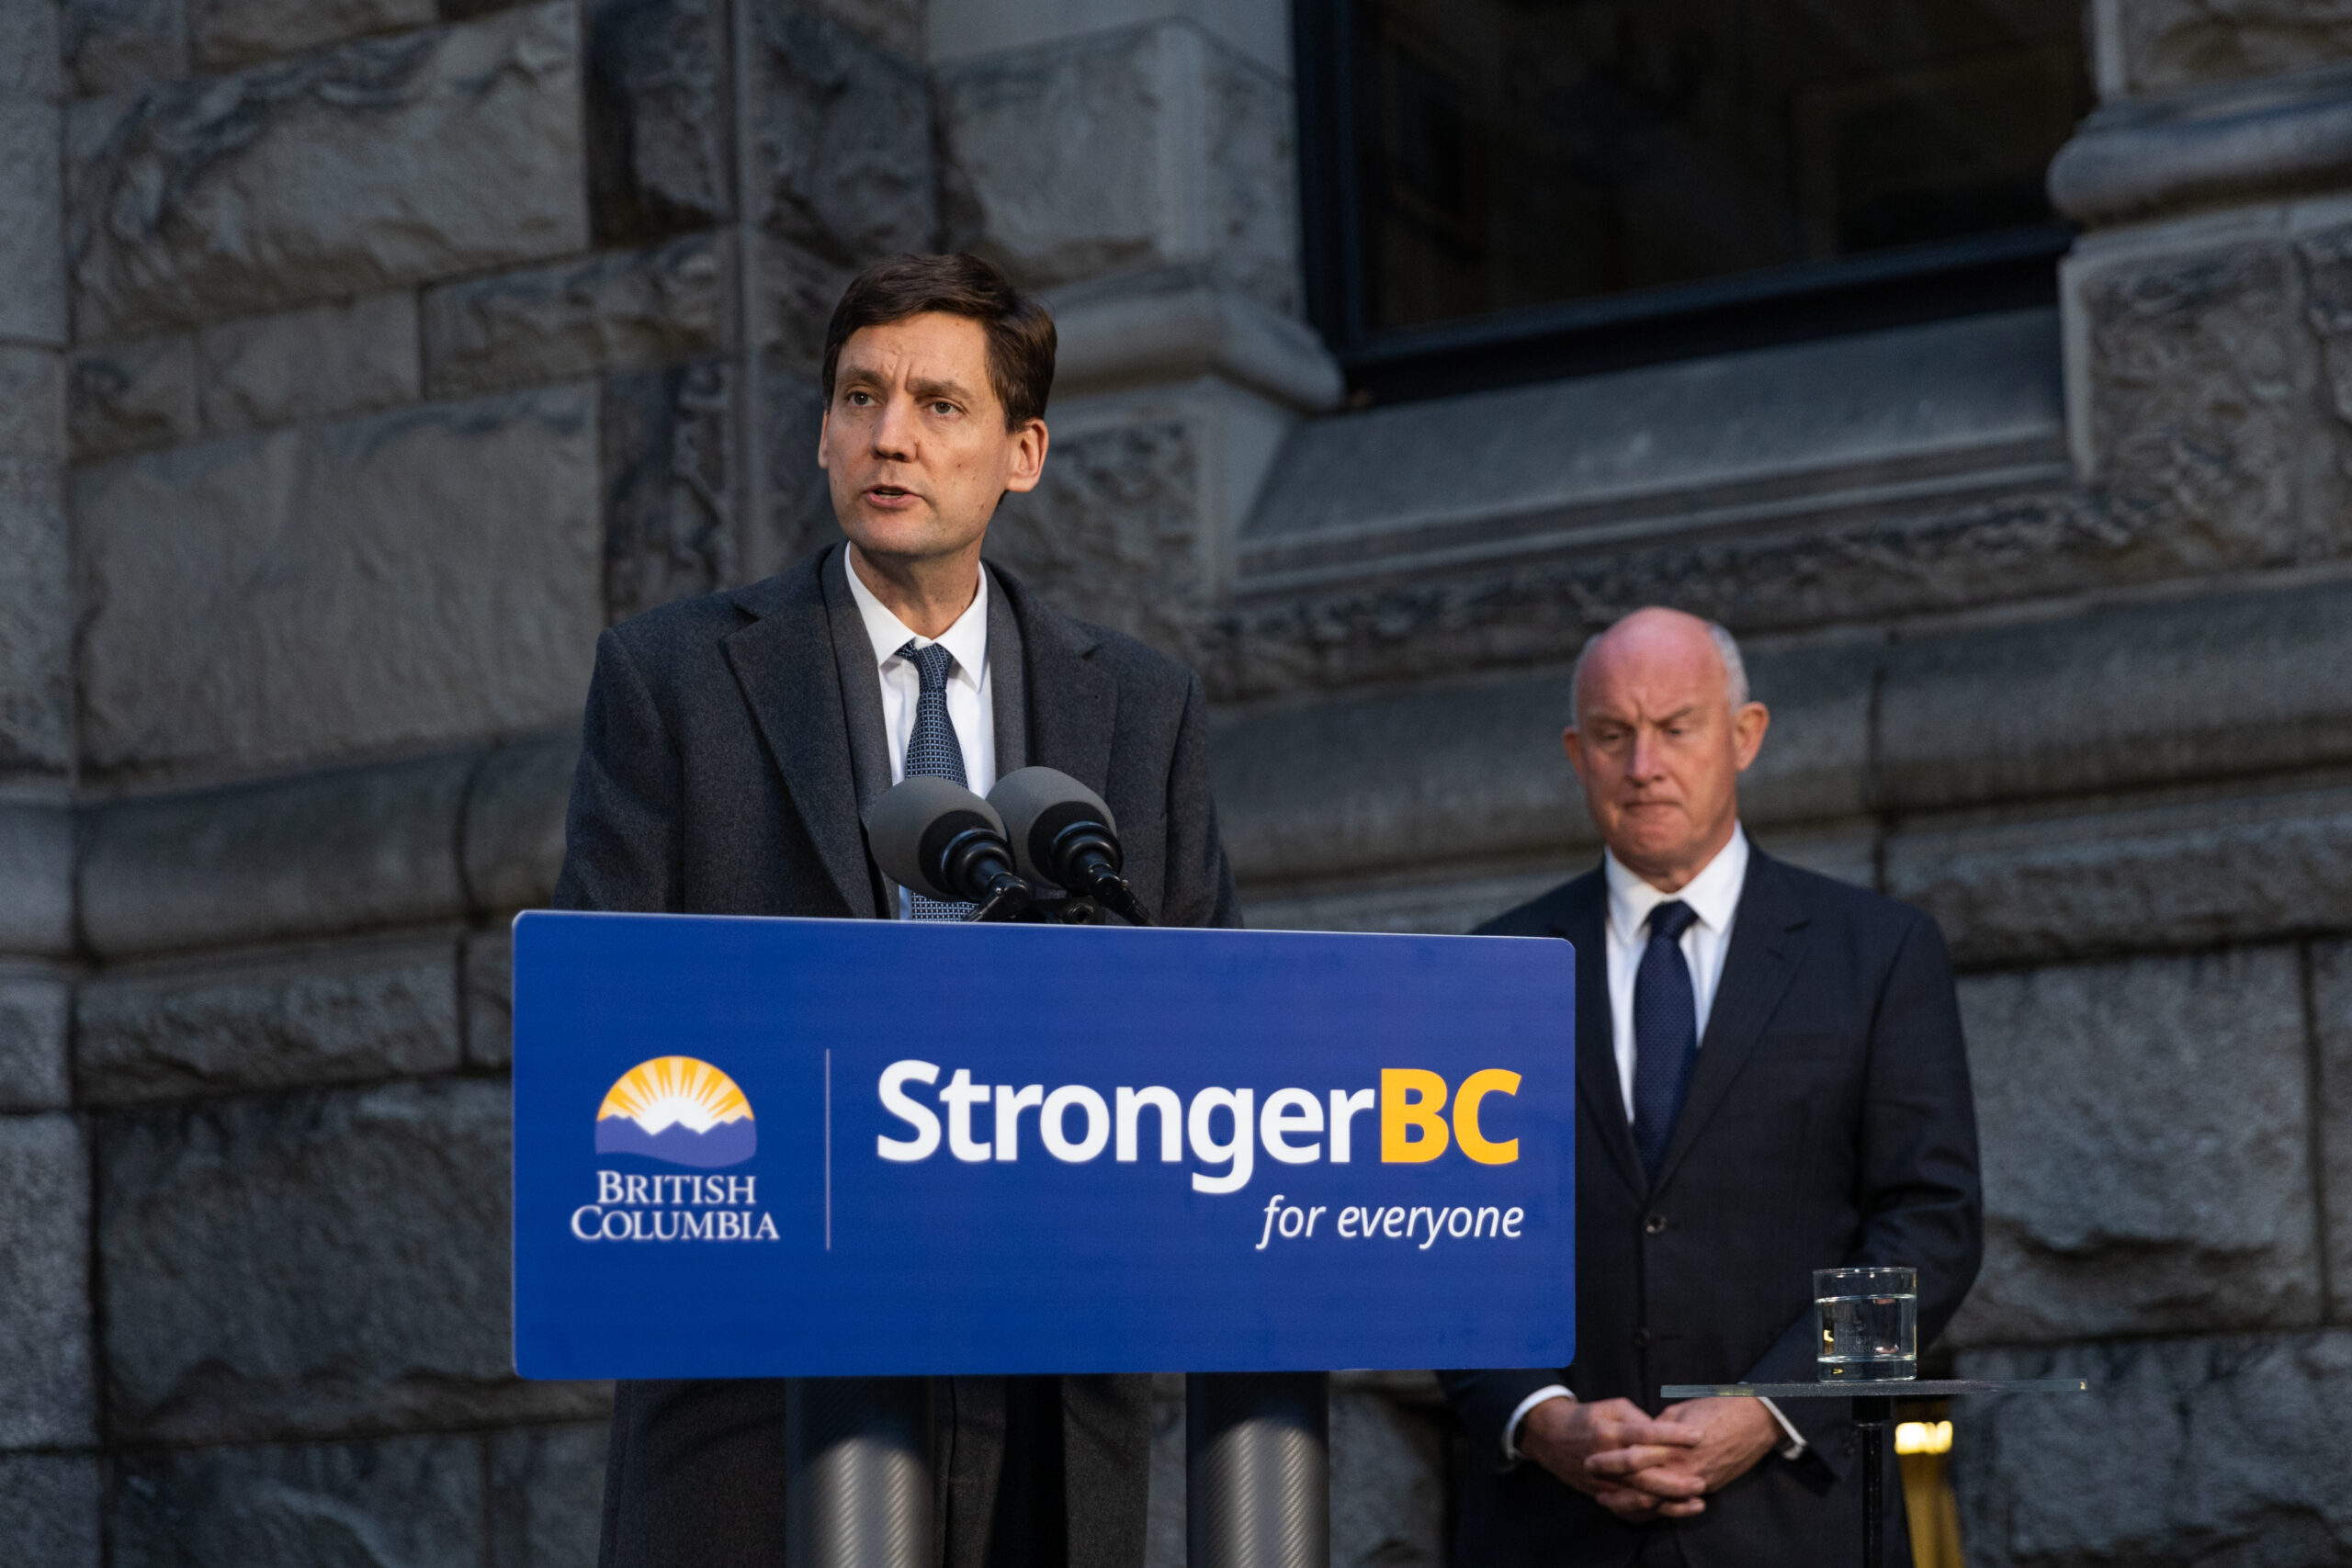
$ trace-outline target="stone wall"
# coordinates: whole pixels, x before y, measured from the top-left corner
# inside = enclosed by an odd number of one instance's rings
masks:
[[[1288,43],[1279,7],[1215,0],[0,0],[0,1562],[586,1563],[593,1555],[605,1391],[514,1380],[506,1350],[506,919],[551,886],[591,642],[611,618],[778,570],[833,530],[812,457],[821,321],[854,269],[898,247],[968,244],[1052,298],[1064,343],[1046,483],[1005,507],[991,548],[1057,601],[1193,660],[1215,695],[1216,789],[1255,924],[1457,931],[1589,863],[1596,847],[1557,749],[1566,660],[1617,612],[1659,600],[1721,615],[1743,635],[1776,728],[1743,798],[1766,846],[1933,910],[1960,956],[1988,1162],[1988,1267],[1948,1347],[1965,1371],[2083,1370],[2092,1401],[1962,1409],[1957,1466],[1971,1556],[1989,1564],[2345,1561],[2352,1271],[2352,10],[2323,0],[2091,4],[2103,105],[2052,169],[2053,192],[2086,229],[2049,309],[1341,415],[1340,373],[1299,316]],[[1346,1378],[1334,1392],[1335,1562],[1442,1562],[1449,1418],[1419,1374]],[[1181,1385],[1166,1384],[1155,1457],[1152,1561],[1182,1560]]]

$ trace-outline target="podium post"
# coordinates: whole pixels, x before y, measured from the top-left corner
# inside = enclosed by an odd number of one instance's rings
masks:
[[[1328,1375],[1315,1373],[1195,1374],[1187,1378],[1187,1557],[1189,1568],[1325,1568],[1329,1559]]]
[[[931,1393],[928,1380],[919,1378],[792,1379],[786,1395],[786,1568],[933,1568],[934,1520],[931,1450]]]

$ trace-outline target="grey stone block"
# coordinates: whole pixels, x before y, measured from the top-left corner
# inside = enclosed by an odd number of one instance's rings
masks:
[[[1445,569],[1478,553],[1510,550],[1523,558],[1566,549],[1651,548],[1674,536],[1761,529],[1802,516],[1812,525],[1859,509],[1939,495],[1951,502],[2067,479],[2058,319],[2048,310],[2027,310],[1400,405],[1305,424],[1277,464],[1235,543],[1237,582],[1243,589],[1286,594],[1329,581]],[[1692,574],[1721,572],[1727,564],[1717,546]],[[1677,583],[1658,599],[1687,604],[1693,590]]]
[[[1223,835],[1238,877],[1261,883],[1512,853],[1597,842],[1558,740],[1566,708],[1565,671],[1427,686],[1419,690],[1338,699],[1318,705],[1216,715],[1211,731],[1212,782]]]
[[[2152,1568],[2226,1563],[2259,1568],[2338,1562],[2352,1555],[2352,1493],[2342,1484],[2352,1436],[2352,1332],[2172,1340],[1962,1356],[1960,1375],[1986,1378],[2076,1376],[2091,1383],[2088,1396],[2018,1396],[1962,1402],[1955,1412],[1952,1475],[1971,1562],[2083,1568],[2129,1562]]]
[[[2338,676],[2352,655],[2352,591],[2329,585],[2106,608],[2058,620],[1905,639],[1892,648],[1879,708],[1881,763],[1890,806],[1910,810],[2253,774],[2352,761],[2352,690]]]
[[[130,1454],[115,1460],[107,1508],[116,1568],[379,1568],[413,1564],[475,1564],[485,1561],[483,1438],[472,1436],[435,1436],[304,1446],[263,1446]]]
[[[489,1561],[498,1568],[594,1568],[597,1562],[608,1427],[602,1424],[503,1431],[488,1437],[492,1548]]]
[[[2341,61],[2352,52],[2352,5],[2343,0],[2243,0],[2220,6],[2209,0],[2135,0],[2116,7],[2126,79],[2136,93],[2155,93],[2196,84],[2270,76]]]
[[[1172,21],[1118,29],[947,64],[938,73],[941,120],[956,199],[949,216],[949,243],[990,254],[1029,286],[1060,284],[1124,269],[1195,261],[1208,263],[1218,278],[1286,310],[1295,295],[1295,220],[1286,87],[1238,52],[1186,24]]]
[[[468,797],[464,832],[464,869],[468,892],[476,910],[500,914],[542,906],[551,895],[565,851],[565,817],[579,751],[578,730],[567,728],[548,736],[503,748],[485,758]]]
[[[1377,1393],[1334,1387],[1329,1399],[1330,1561],[1334,1568],[1439,1568],[1452,1560],[1446,1535],[1446,1456],[1442,1431],[1428,1416],[1408,1410]]]
[[[268,316],[243,318],[207,329],[199,339],[202,367],[201,405],[205,425],[213,432],[239,432],[311,419],[323,419],[413,401],[423,390],[414,295],[404,291],[376,295]]]
[[[101,1104],[148,1101],[227,1091],[362,1081],[456,1070],[461,1058],[457,943],[454,940],[339,951],[329,955],[183,969],[148,976],[104,976],[83,984],[75,1002],[75,1075],[85,1100]]]
[[[52,98],[61,91],[61,30],[58,0],[0,0],[0,93]]]
[[[605,1406],[603,1391],[583,1385],[520,1382],[512,1375],[509,1341],[510,1135],[508,1089],[503,1080],[467,1079],[232,1101],[112,1118],[100,1132],[100,1220],[111,1430],[138,1442],[209,1442],[344,1434],[391,1427],[591,1417]]]
[[[1327,413],[1339,409],[1346,390],[1340,367],[1312,328],[1233,288],[1215,286],[1205,266],[1187,265],[1141,274],[1121,274],[1055,290],[1047,299],[1057,331],[1054,395],[1058,403],[1081,396],[1217,376],[1299,414]]]
[[[722,6],[714,0],[589,0],[585,17],[588,54],[589,184],[594,237],[602,243],[635,243],[719,222],[731,214],[731,163],[721,62],[729,51]]]
[[[504,1068],[512,1059],[512,931],[503,926],[493,931],[472,933],[465,942],[463,965],[465,1050],[468,1061],[474,1066]]]
[[[0,580],[0,775],[61,778],[71,765],[71,671],[73,626],[68,538],[60,466],[53,459],[0,457],[0,560],[8,564]]]
[[[72,1096],[67,1067],[67,1037],[72,1001],[71,989],[63,980],[43,976],[21,975],[0,976],[0,1112],[65,1109]]]
[[[747,215],[763,231],[835,265],[855,267],[897,251],[931,251],[939,237],[930,99],[921,71],[827,15],[786,0],[767,0],[756,6],[748,99],[756,108],[751,128],[752,186],[746,194]]]
[[[72,355],[67,415],[74,456],[84,461],[146,448],[173,446],[194,438],[199,432],[196,341],[192,335],[177,333],[80,351]]]
[[[824,335],[832,312],[856,269],[821,258],[788,241],[753,232],[745,241],[754,341],[767,362],[777,369],[814,382],[821,374]]]
[[[1599,861],[1597,848],[1580,855],[1529,856],[1507,869],[1487,866],[1452,868],[1408,876],[1261,887],[1246,880],[1239,886],[1245,923],[1249,929],[1323,931],[1373,931],[1460,935],[1589,869]]]
[[[65,457],[63,379],[59,355],[44,349],[0,344],[0,456],[59,460]]]
[[[91,952],[107,960],[247,942],[307,940],[370,928],[422,925],[463,919],[467,907],[457,847],[466,790],[479,759],[470,752],[243,785],[116,801],[92,811],[81,872],[81,925]]]
[[[2209,572],[2225,565],[2274,565],[2322,553],[2335,532],[2333,519],[2303,503],[2310,468],[2324,467],[2324,447],[2303,382],[2312,372],[2305,331],[2297,319],[2295,265],[2285,247],[2266,242],[2206,247],[2171,254],[2084,262],[2069,279],[2085,347],[2077,367],[2096,471],[2119,513],[2154,520],[2163,533],[2194,541]]]
[[[2317,1321],[2321,1305],[2304,1017],[2297,954],[2272,948],[2024,971],[1966,978],[1960,988],[1979,1115],[1986,1216],[1985,1267],[1949,1336],[1961,1346],[2045,1342],[2102,1336],[2301,1326]]]
[[[0,1454],[0,1559],[32,1568],[101,1568],[99,1461],[87,1455]]]
[[[337,424],[240,437],[82,468],[75,475],[80,564],[88,610],[83,630],[81,737],[85,765],[99,773],[155,775],[288,763],[354,750],[451,739],[575,721],[604,614],[592,393],[585,388],[557,388],[473,403],[422,406]]]
[[[2352,169],[2352,106],[2346,105],[2346,73],[2341,67],[2218,89],[2205,89],[2151,100],[2128,98],[2109,103],[2088,118],[2052,163],[2049,177],[2050,198],[2058,211],[2086,225],[2114,224],[2197,207],[2240,206],[2267,197],[2338,190]]]
[[[90,1179],[84,1137],[71,1117],[54,1114],[0,1117],[0,1235],[7,1239],[0,1253],[0,1449],[85,1446],[95,1440],[96,1394],[92,1370],[89,1284]]]
[[[10,215],[0,230],[0,336],[55,346],[64,341],[67,324],[63,280],[60,165],[61,110],[55,103],[40,97],[0,92],[0,211]]]
[[[1890,836],[1885,852],[1888,891],[1935,914],[1962,963],[2046,962],[2155,948],[2180,948],[2268,939],[2311,930],[2352,927],[2352,790],[2226,795],[2146,807],[2098,800],[2066,811],[2040,810],[2021,820],[1939,827],[1917,820]]]
[[[753,535],[745,573],[753,579],[778,571],[820,547],[843,538],[834,513],[828,478],[816,463],[816,451],[824,409],[824,400],[813,375],[802,375],[772,364],[763,364],[760,417],[767,470],[767,509]]]
[[[1192,648],[1194,620],[1209,591],[1202,535],[1202,492],[1207,481],[1204,433],[1185,408],[1152,400],[1111,419],[1079,424],[1057,420],[1051,454],[1039,486],[1028,493],[1006,496],[990,525],[988,552],[1052,604],[1085,605],[1088,618],[1137,637],[1181,660]]]
[[[220,72],[258,61],[371,34],[428,26],[438,19],[435,0],[187,0],[188,32],[198,68]]]
[[[605,495],[605,597],[607,615],[616,622],[689,594],[706,592],[736,580],[736,465],[733,456],[735,375],[730,362],[713,360],[661,369],[628,372],[606,379],[600,412],[600,450]]]
[[[2313,1013],[2318,1059],[2319,1120],[2323,1185],[2327,1228],[2324,1246],[2330,1270],[2329,1297],[2339,1317],[2352,1299],[2352,943],[2335,942],[2314,944],[2311,956]]]
[[[0,952],[40,957],[69,957],[74,951],[74,874],[75,824],[72,807],[62,800],[0,802]]]
[[[586,242],[575,11],[559,0],[427,33],[356,42],[220,78],[198,79],[132,99],[85,100],[71,111],[73,272],[81,329],[86,336],[122,335],[226,312],[261,310],[576,251]]]
[[[715,235],[692,235],[652,248],[605,254],[582,262],[472,279],[435,288],[424,296],[424,329],[428,387],[437,398],[573,378],[608,368],[645,366],[709,355],[721,347],[726,316],[726,280],[720,244]]]
[[[181,0],[62,0],[63,53],[66,70],[74,91],[85,96],[133,92],[187,74],[187,60]]]
[[[913,62],[926,59],[926,6],[923,0],[813,0],[818,8],[837,18],[873,41]]]

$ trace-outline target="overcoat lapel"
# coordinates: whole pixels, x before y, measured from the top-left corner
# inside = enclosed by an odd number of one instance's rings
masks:
[[[1802,958],[1805,916],[1788,891],[1779,864],[1753,850],[1722,975],[1688,1093],[1663,1160],[1657,1185],[1663,1188],[1728,1095],[1731,1088],[1786,991]]]
[[[816,557],[797,570],[736,592],[733,602],[758,619],[722,640],[726,657],[831,881],[854,914],[872,919],[876,909],[860,820],[842,689],[820,574],[825,556]]]
[[[1058,769],[1100,793],[1107,789],[1111,750],[1116,724],[1117,686],[1114,677],[1092,659],[1100,645],[1090,628],[1045,606],[1010,576],[998,570],[995,581],[1004,590],[1022,637],[1028,716],[1028,763]]]
[[[997,778],[1001,778],[1028,765],[1027,682],[1023,636],[1005,589],[1003,576],[992,567],[986,567],[995,583],[989,603],[988,660],[992,699]]]
[[[1576,1014],[1577,1097],[1585,1112],[1584,1131],[1597,1137],[1627,1188],[1638,1197],[1647,1190],[1624,1112],[1614,1052],[1613,1025],[1608,988],[1605,931],[1607,898],[1605,879],[1595,873],[1569,886],[1566,906],[1554,923],[1554,930],[1572,943],[1576,953]]]

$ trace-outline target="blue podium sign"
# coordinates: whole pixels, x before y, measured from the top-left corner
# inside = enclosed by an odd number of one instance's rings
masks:
[[[567,1379],[1563,1366],[1573,1358],[1572,953],[1559,941],[529,912],[514,925],[515,1361],[526,1377]]]

